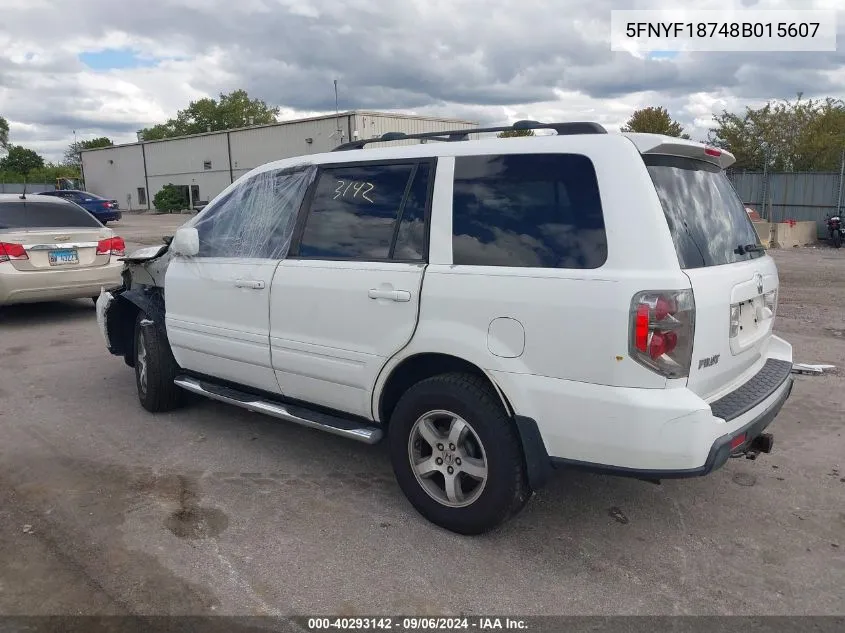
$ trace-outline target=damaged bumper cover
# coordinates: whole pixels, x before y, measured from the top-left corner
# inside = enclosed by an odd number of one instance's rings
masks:
[[[123,356],[129,363],[134,353],[134,342],[135,322],[140,311],[163,329],[165,312],[163,283],[169,257],[163,257],[168,251],[168,243],[158,246],[142,248],[123,258],[124,268],[122,275],[123,284],[117,288],[103,289],[96,302],[96,316],[98,325],[109,352],[114,355]]]
[[[110,352],[112,351],[112,345],[109,339],[107,321],[109,309],[114,300],[114,296],[113,291],[108,291],[103,289],[96,302],[96,315],[98,326]]]

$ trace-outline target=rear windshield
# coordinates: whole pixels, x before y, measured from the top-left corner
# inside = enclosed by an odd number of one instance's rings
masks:
[[[62,228],[66,227],[79,228],[93,228],[102,226],[97,219],[85,210],[75,205],[52,202],[46,202],[22,201],[0,202],[0,229]]]
[[[760,246],[760,240],[743,204],[724,172],[717,166],[704,161],[680,157],[647,154],[644,159],[661,202],[673,239],[681,267],[687,269],[724,265],[761,257],[765,253],[761,250],[748,252],[744,248],[750,245]]]

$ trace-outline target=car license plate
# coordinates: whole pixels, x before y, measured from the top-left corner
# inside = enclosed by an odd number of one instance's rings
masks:
[[[53,250],[48,252],[49,264],[53,266],[76,264],[80,263],[79,262],[77,250],[71,249],[65,249],[61,250]]]

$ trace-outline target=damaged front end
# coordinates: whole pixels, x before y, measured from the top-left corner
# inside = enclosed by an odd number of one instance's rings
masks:
[[[116,288],[102,290],[96,302],[96,314],[99,327],[110,353],[122,357],[131,368],[134,364],[135,326],[139,314],[143,314],[163,330],[165,313],[164,294],[165,275],[172,253],[169,248],[171,238],[165,238],[165,243],[159,246],[144,247],[120,259],[125,263],[122,273],[122,285]]]

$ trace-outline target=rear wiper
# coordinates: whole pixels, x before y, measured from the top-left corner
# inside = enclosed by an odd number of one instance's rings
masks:
[[[734,248],[734,253],[741,255],[752,252],[760,252],[765,250],[764,246],[757,244],[749,244],[747,245],[739,245],[735,250]]]

